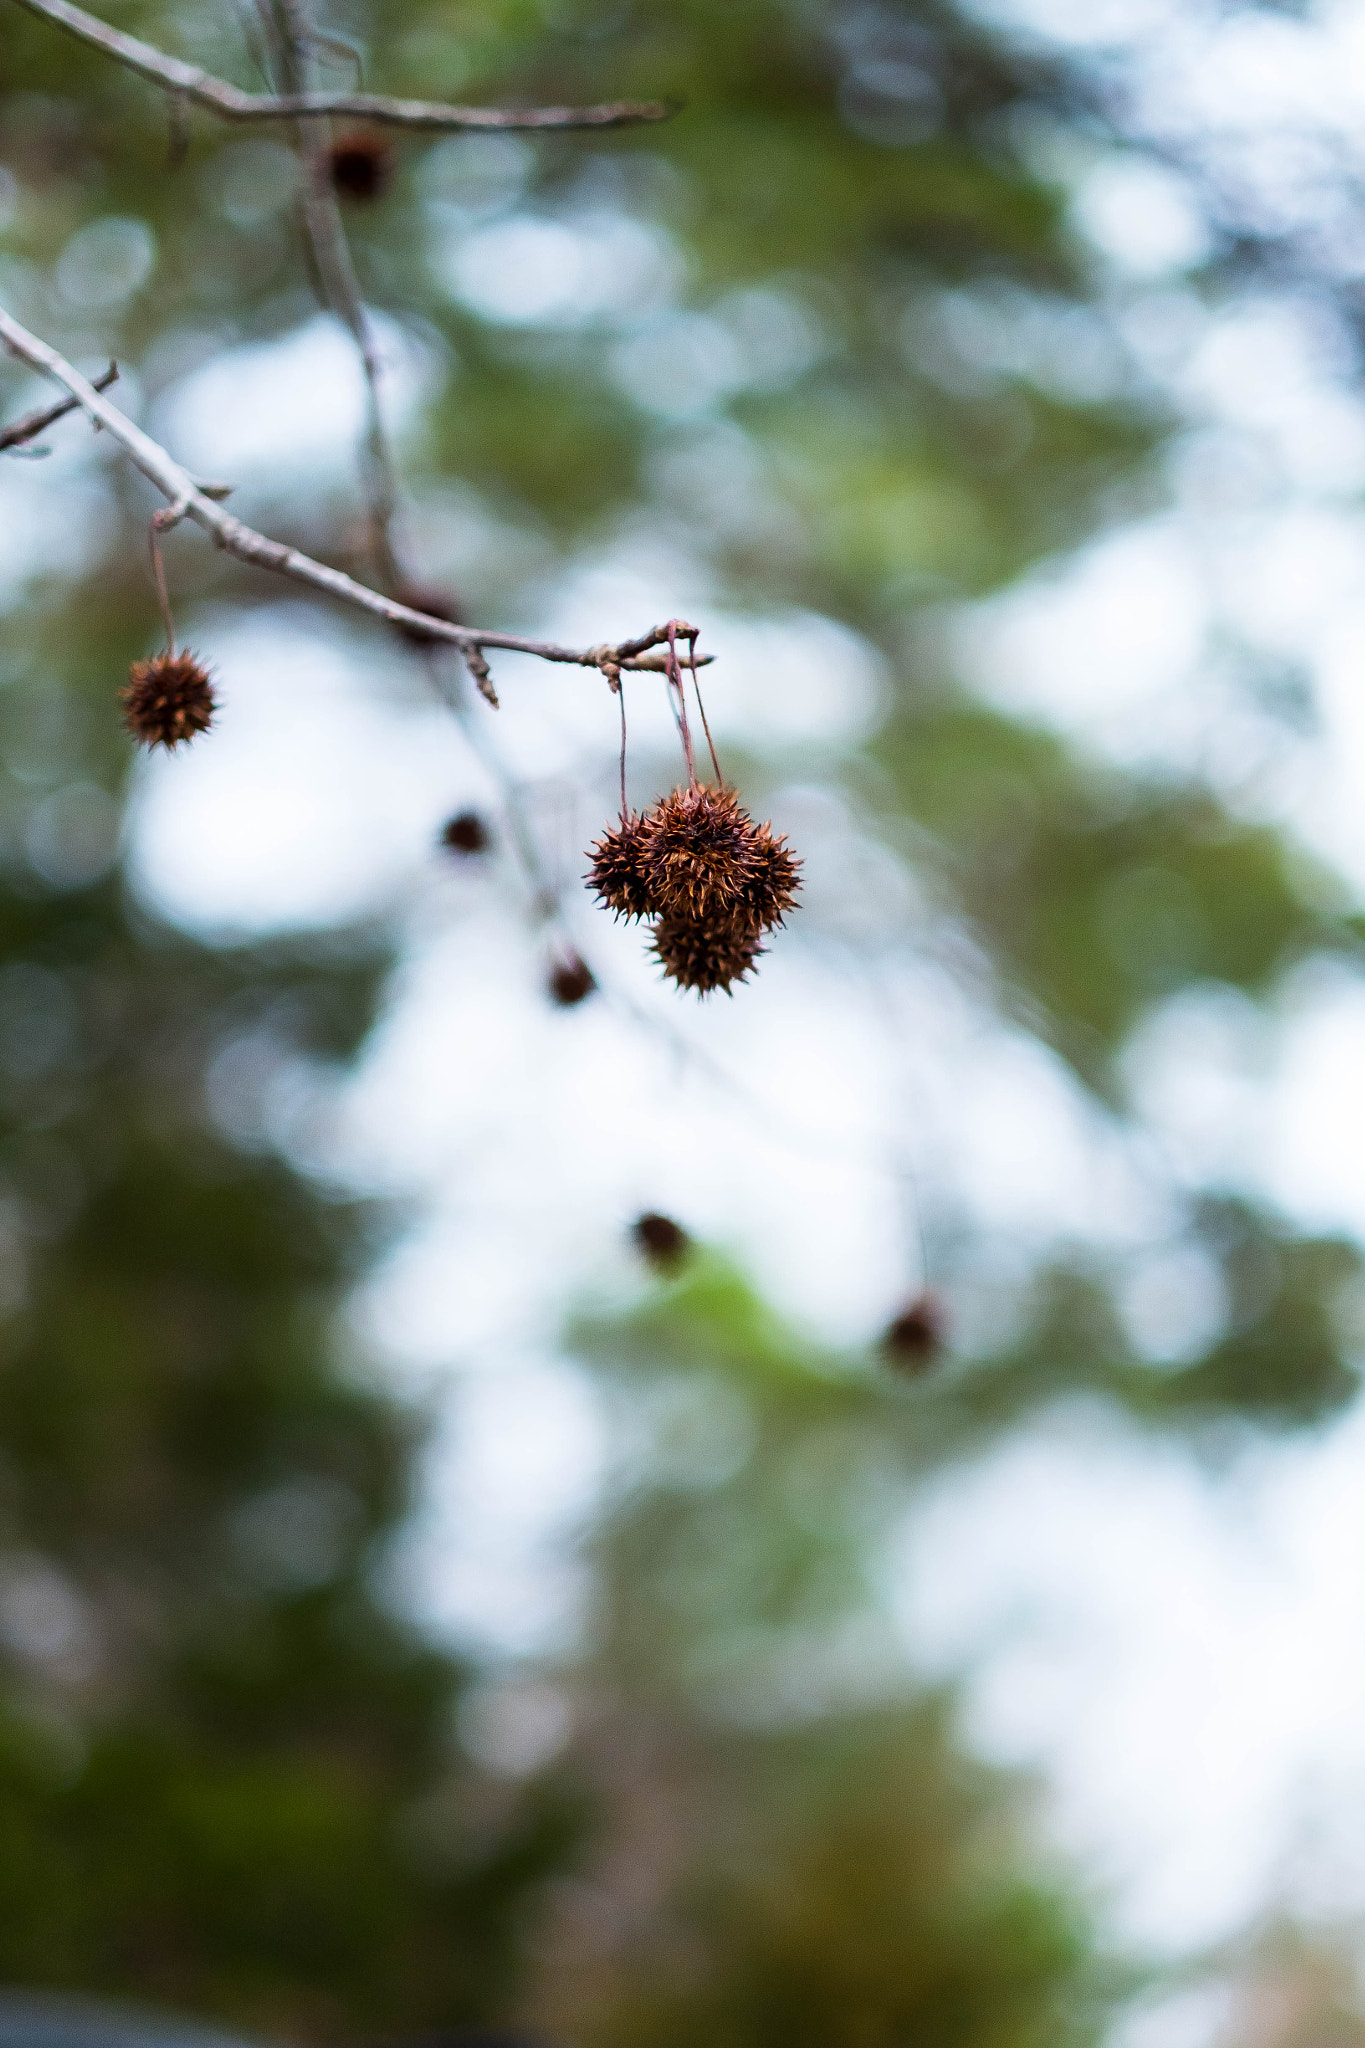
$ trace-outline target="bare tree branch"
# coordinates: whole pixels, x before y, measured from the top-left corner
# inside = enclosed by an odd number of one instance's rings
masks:
[[[275,95],[249,93],[106,24],[66,0],[16,0],[18,4],[97,49],[150,81],[230,121],[251,122],[332,114],[417,130],[544,130],[613,128],[668,119],[677,108],[665,102],[614,102],[583,107],[492,108],[448,105],[367,93],[344,94],[304,92]]]
[[[578,649],[496,631],[459,626],[411,608],[292,548],[262,535],[225,510],[178,462],[107,400],[58,353],[0,308],[0,340],[15,356],[61,383],[79,406],[123,448],[138,469],[166,499],[177,520],[188,517],[226,551],[249,565],[276,572],[397,626],[419,627],[424,633],[462,650],[492,648],[528,654],[551,662],[592,668],[667,671],[667,657],[647,651],[667,645],[670,626],[659,626],[629,642]],[[674,634],[685,639],[693,629],[673,621]]]
[[[364,464],[373,556],[380,579],[390,590],[412,584],[397,560],[392,530],[399,499],[397,468],[384,425],[380,396],[381,364],[373,327],[365,309],[332,178],[326,119],[310,117],[297,121],[298,143],[304,174],[303,220],[320,286],[328,305],[352,336],[360,360],[366,395]],[[280,82],[304,98],[312,78],[311,46],[316,39],[303,0],[277,0],[274,15]],[[483,692],[496,705],[490,686]]]
[[[0,452],[14,449],[32,440],[58,421],[72,412],[80,409],[80,400],[70,396],[49,407],[36,410],[22,417],[10,427],[0,431]],[[93,383],[92,389],[100,393],[118,379],[117,365],[111,362],[107,371]]]

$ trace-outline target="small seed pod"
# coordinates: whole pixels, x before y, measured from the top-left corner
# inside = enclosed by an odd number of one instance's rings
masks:
[[[344,135],[333,144],[328,157],[329,176],[334,190],[348,199],[363,202],[373,201],[380,197],[391,176],[393,161],[391,149],[382,135],[358,129]]]
[[[660,1272],[673,1272],[684,1262],[692,1247],[692,1241],[686,1230],[672,1219],[658,1212],[647,1212],[639,1217],[632,1227],[632,1235],[638,1250],[650,1265]]]
[[[170,750],[210,728],[217,705],[207,669],[188,650],[174,655],[160,654],[131,665],[128,684],[120,692],[125,722],[132,735],[147,747],[162,746]]]
[[[597,984],[588,966],[575,952],[553,964],[548,978],[547,989],[552,1001],[559,1007],[572,1007],[581,1003],[595,991]]]
[[[700,787],[675,791],[660,800],[644,815],[647,834],[641,853],[650,893],[666,916],[693,921],[734,915],[743,905],[754,856],[756,829],[732,791]]]
[[[733,984],[746,978],[763,950],[760,932],[746,921],[690,919],[670,916],[661,918],[654,929],[653,950],[667,978],[704,996],[719,989],[729,993]]]
[[[945,1334],[945,1320],[941,1304],[932,1293],[922,1292],[893,1320],[884,1333],[881,1347],[889,1364],[909,1376],[917,1376],[931,1369],[941,1352]]]
[[[657,915],[662,907],[652,896],[644,864],[649,834],[644,817],[631,813],[595,843],[590,851],[590,866],[586,880],[598,897],[618,915],[629,919]]]
[[[442,829],[441,843],[445,848],[465,856],[475,856],[488,850],[490,837],[483,819],[475,811],[464,811],[450,818]]]
[[[401,587],[393,592],[394,599],[409,609],[457,625],[464,623],[462,611],[456,600],[445,590],[426,586],[413,585]],[[396,630],[410,644],[416,646],[445,646],[450,644],[437,635],[415,624],[401,623]]]
[[[746,866],[744,901],[746,909],[760,929],[766,931],[783,922],[786,913],[794,908],[800,887],[799,872],[802,863],[790,853],[785,838],[774,835],[767,823],[755,829]]]

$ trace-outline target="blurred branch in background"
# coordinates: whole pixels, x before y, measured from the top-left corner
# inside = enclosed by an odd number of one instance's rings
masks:
[[[363,447],[372,547],[380,580],[390,591],[412,590],[416,580],[401,569],[395,550],[393,527],[399,492],[397,468],[383,418],[378,345],[363,303],[335,189],[328,125],[326,119],[306,118],[297,123],[298,146],[303,168],[303,222],[321,297],[352,336],[362,368],[366,397],[366,419]],[[281,0],[265,14],[281,78],[296,99],[308,97],[316,36],[301,0]],[[487,676],[475,674],[487,696]]]
[[[502,131],[609,128],[666,120],[675,109],[661,102],[619,102],[579,108],[554,107],[501,109],[445,106],[366,93],[346,94],[300,92],[280,95],[251,95],[98,20],[66,0],[15,0],[19,4],[174,94],[232,121],[294,120],[302,116],[345,115],[396,126],[432,131]]]

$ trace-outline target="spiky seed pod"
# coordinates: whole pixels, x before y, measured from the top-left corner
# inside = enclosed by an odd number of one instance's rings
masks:
[[[393,162],[391,149],[382,135],[358,129],[339,137],[329,152],[328,163],[330,179],[334,190],[348,199],[369,202],[379,198],[389,181]]]
[[[945,1320],[941,1304],[934,1295],[922,1291],[889,1325],[882,1338],[882,1350],[888,1362],[902,1372],[916,1377],[929,1370],[941,1351],[945,1334]]]
[[[459,603],[445,590],[423,585],[404,585],[392,593],[395,600],[407,608],[456,625],[465,623]],[[416,646],[439,646],[450,645],[439,636],[413,624],[402,623],[397,626],[398,633],[410,644]]]
[[[785,837],[774,835],[766,822],[755,829],[746,866],[744,906],[760,929],[766,931],[783,922],[786,913],[794,908],[800,886],[799,871],[802,863],[789,851]]]
[[[644,860],[650,835],[646,819],[632,812],[590,848],[590,866],[586,880],[598,897],[620,917],[639,918],[659,914],[662,907],[654,898],[645,869]]]
[[[594,977],[584,961],[575,952],[555,963],[550,972],[547,983],[547,990],[552,1001],[559,1007],[572,1007],[582,1002],[595,991],[597,985]]]
[[[486,852],[490,843],[488,830],[482,818],[475,811],[464,811],[450,818],[442,829],[441,844],[452,851],[469,857]]]
[[[732,791],[702,786],[673,792],[657,801],[646,814],[642,858],[650,893],[664,915],[694,922],[735,915],[744,902],[756,828]]]
[[[653,950],[667,977],[683,987],[705,995],[719,989],[729,993],[732,984],[745,978],[762,952],[761,935],[749,921],[720,918],[694,919],[668,916],[660,919],[654,929]]]
[[[149,748],[160,744],[169,750],[209,729],[217,706],[208,670],[187,650],[174,655],[160,654],[131,665],[128,683],[120,693],[126,725],[133,736]]]
[[[691,1238],[685,1229],[669,1217],[657,1212],[647,1212],[638,1218],[632,1228],[632,1235],[640,1253],[652,1267],[663,1272],[672,1272],[685,1260],[691,1249]]]

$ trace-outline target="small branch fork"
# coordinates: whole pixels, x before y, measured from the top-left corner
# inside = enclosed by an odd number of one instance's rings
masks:
[[[414,627],[459,649],[477,675],[488,673],[481,651],[490,648],[527,654],[546,661],[595,669],[605,674],[613,668],[669,673],[669,656],[652,650],[665,648],[671,635],[690,639],[694,630],[681,621],[657,626],[629,641],[579,649],[516,635],[461,626],[411,608],[286,545],[261,534],[231,514],[166,451],[108,401],[56,351],[0,308],[0,340],[16,357],[63,385],[75,404],[120,445],[140,471],[168,501],[166,515],[159,515],[160,531],[186,517],[208,534],[217,546],[251,566],[275,572],[394,625]]]
[[[666,102],[613,102],[583,107],[494,108],[448,105],[366,93],[301,92],[278,95],[249,93],[110,26],[66,0],[16,0],[18,4],[172,93],[178,100],[195,103],[231,122],[254,122],[333,114],[397,127],[431,131],[473,130],[512,131],[613,128],[665,120],[677,109]]]
[[[13,451],[28,444],[49,427],[72,412],[80,409],[80,400],[72,395],[53,405],[32,411],[7,428],[0,431],[0,452]],[[92,390],[102,392],[117,380],[118,372],[116,364],[111,362],[108,369],[93,383]],[[43,454],[46,450],[30,450],[30,454]]]

